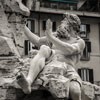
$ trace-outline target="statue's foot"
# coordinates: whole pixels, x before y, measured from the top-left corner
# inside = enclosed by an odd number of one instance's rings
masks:
[[[30,15],[30,11],[21,1],[23,0],[16,0],[17,4],[18,2],[19,7],[22,11],[25,16],[29,16]]]
[[[24,75],[25,74],[19,73],[21,74],[16,77],[18,85],[20,86],[25,94],[30,94],[31,92],[31,87],[29,83]]]

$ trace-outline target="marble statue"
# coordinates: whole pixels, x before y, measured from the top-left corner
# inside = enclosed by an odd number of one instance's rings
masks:
[[[34,84],[38,84],[40,87],[41,85],[44,87],[49,91],[50,91],[53,96],[60,99],[71,97],[74,100],[91,100],[93,99],[95,94],[100,94],[100,87],[89,83],[88,82],[84,82],[82,81],[77,73],[74,68],[79,61],[83,50],[85,46],[84,42],[78,35],[80,32],[80,24],[81,24],[80,20],[77,15],[67,13],[63,14],[65,16],[64,17],[57,29],[56,32],[52,32],[52,22],[48,19],[46,26],[46,33],[45,31],[46,36],[42,37],[39,37],[33,33],[25,26],[27,18],[30,14],[30,10],[33,4],[31,4],[37,1],[35,0],[0,0],[0,81],[1,79],[0,86],[0,100],[7,100],[5,99],[13,100],[17,100],[17,96],[20,96],[17,94],[21,94],[21,98],[25,99],[27,95],[23,96],[23,92],[16,93],[17,88],[19,91],[19,86],[21,87],[25,94],[30,94],[34,86]],[[25,59],[24,58],[20,59],[23,55],[23,50],[24,46],[23,44],[25,39],[24,38],[24,32],[30,41],[38,47],[41,49],[39,50],[33,51],[32,60],[26,58],[31,61],[30,63]],[[21,71],[22,71],[17,77],[17,83],[19,84],[16,84],[16,74]],[[84,96],[81,90],[83,89],[85,95]],[[28,71],[28,77],[26,74]],[[80,97],[82,93],[83,97]],[[32,89],[31,87],[32,84]],[[34,94],[33,97],[34,99]]]
[[[81,79],[75,70],[74,67],[79,61],[85,46],[84,40],[79,37],[78,35],[80,32],[80,24],[81,24],[80,20],[78,16],[74,14],[65,13],[64,15],[64,19],[62,20],[55,33],[52,32],[52,22],[49,20],[47,21],[46,26],[46,33],[45,31],[46,36],[44,37],[39,37],[34,34],[25,26],[25,33],[29,39],[33,44],[35,44],[40,47],[40,49],[37,54],[32,60],[30,64],[30,67],[29,72],[27,77],[24,76],[21,72],[17,79],[18,84],[19,84],[22,89],[24,93],[28,94],[31,93],[31,86],[34,81],[38,81],[39,84],[42,85],[48,90],[56,97],[63,98],[70,96],[73,100],[81,100],[81,89],[82,83]],[[37,80],[36,78],[37,76]]]

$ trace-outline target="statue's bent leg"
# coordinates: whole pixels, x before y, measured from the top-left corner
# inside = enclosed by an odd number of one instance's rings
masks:
[[[70,84],[69,90],[71,98],[73,99],[71,100],[81,100],[81,88],[80,84],[76,81],[71,81]]]
[[[18,85],[22,88],[23,92],[27,94],[31,93],[31,87],[26,78],[24,74],[23,73],[19,73],[21,74],[17,76],[17,81]]]
[[[30,63],[30,67],[29,72],[27,78],[22,74],[17,77],[17,82],[20,86],[22,89],[24,93],[29,94],[31,91],[31,86],[33,82],[36,78],[37,76],[44,67],[45,65],[45,59],[48,58],[51,52],[51,49],[47,46],[43,45],[43,47],[42,45],[37,55],[32,59]]]
[[[29,74],[28,72],[27,80],[28,80],[31,85],[35,79],[40,72],[44,67],[45,66],[45,62],[46,58],[48,58],[51,52],[51,50],[48,46],[42,45],[40,48],[40,49],[37,55],[31,60],[30,65]]]

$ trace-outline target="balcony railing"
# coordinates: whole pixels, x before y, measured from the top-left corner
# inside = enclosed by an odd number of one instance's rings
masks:
[[[87,2],[84,2],[84,4],[80,6],[79,5],[78,1],[77,3],[71,3],[57,2],[48,2],[48,0],[45,0],[45,2],[41,0],[36,2],[36,7],[38,8],[42,7],[43,8],[53,9],[57,9],[60,10],[58,9],[65,10],[69,10],[78,11],[82,11],[95,12],[99,12],[100,10],[100,2],[94,2],[96,6],[92,6],[92,4],[88,2],[86,1],[88,0],[84,0]]]
[[[40,7],[48,8],[57,9],[70,10],[76,10],[77,9],[77,5],[76,4],[72,4],[62,3],[56,2],[58,3],[52,2],[40,2]]]

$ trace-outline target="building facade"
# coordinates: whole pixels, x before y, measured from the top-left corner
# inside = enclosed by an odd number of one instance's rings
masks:
[[[45,35],[46,23],[47,19],[51,19],[51,20],[53,23],[52,31],[56,31],[57,26],[58,26],[63,18],[63,13],[67,12],[71,13],[76,14],[80,17],[82,23],[80,28],[81,32],[80,36],[85,40],[86,46],[83,52],[83,55],[81,59],[80,63],[77,64],[77,66],[75,66],[75,68],[81,76],[82,80],[91,82],[92,83],[96,83],[94,84],[100,85],[100,79],[99,75],[100,71],[100,22],[99,5],[99,1],[97,0],[93,0],[92,4],[90,0],[79,0],[81,1],[75,0],[40,0],[35,2],[35,7],[31,10],[31,14],[28,20],[28,26],[32,32],[40,36],[44,36]],[[24,51],[23,55],[27,55],[29,51],[33,48],[34,48],[34,45],[30,43],[28,39],[26,38],[24,42]]]

